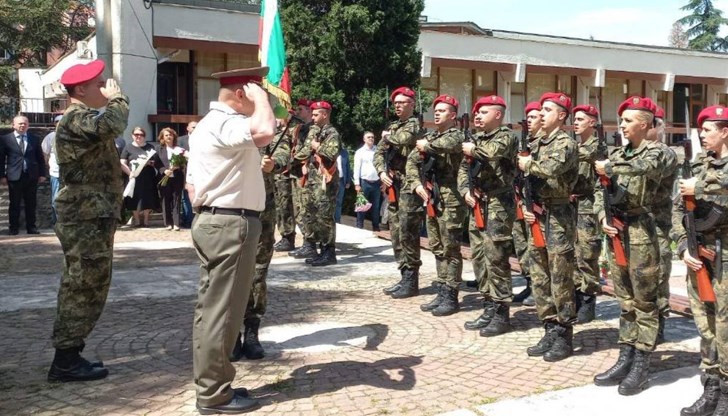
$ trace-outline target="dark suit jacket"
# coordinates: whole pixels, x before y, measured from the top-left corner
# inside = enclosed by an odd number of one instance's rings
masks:
[[[189,136],[187,135],[182,135],[184,136],[179,136],[177,143],[178,146],[183,148],[187,151],[189,151]]]
[[[27,145],[24,153],[22,155],[15,136],[15,131],[6,135],[0,136],[0,178],[6,177],[10,181],[15,181],[19,180],[23,171],[23,161],[25,161],[30,179],[36,180],[41,176],[46,177],[47,175],[44,155],[42,150],[41,143],[39,139],[27,133]]]

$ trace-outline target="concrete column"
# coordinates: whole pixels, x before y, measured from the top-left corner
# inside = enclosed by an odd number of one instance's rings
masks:
[[[589,77],[577,77],[577,84],[576,93],[574,97],[574,106],[580,105],[589,104],[590,92],[591,88],[593,85],[593,79]]]
[[[96,9],[95,14],[95,24],[96,50],[97,58],[103,60],[106,64],[106,68],[104,74],[105,77],[110,77],[113,73],[112,50],[112,37],[111,26],[112,22],[111,9],[111,0],[96,0],[95,5]]]
[[[512,109],[514,104],[512,101],[511,93],[512,89],[512,83],[515,82],[515,72],[505,72],[497,71],[498,78],[497,87],[497,94],[505,100],[508,110],[506,112],[505,119],[503,120],[504,124],[508,124],[513,123]]]

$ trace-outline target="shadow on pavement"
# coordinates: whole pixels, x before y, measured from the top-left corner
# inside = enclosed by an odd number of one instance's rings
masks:
[[[352,344],[347,341],[363,337],[366,337],[366,343],[363,349],[369,351],[377,350],[379,345],[385,340],[389,332],[389,326],[382,324],[366,324],[368,325],[333,328],[321,330],[308,334],[296,336],[282,342],[260,341],[266,350],[271,352],[265,355],[271,359],[281,355],[281,351],[319,346],[352,347]]]

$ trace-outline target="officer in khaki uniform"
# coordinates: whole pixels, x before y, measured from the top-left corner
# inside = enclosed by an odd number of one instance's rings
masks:
[[[541,98],[543,136],[531,145],[531,156],[518,156],[518,168],[531,178],[534,202],[543,207],[544,212],[537,217],[530,211],[532,207],[522,206],[525,220],[530,224],[538,221],[546,239],[546,247],[538,248],[532,242],[530,248],[530,268],[538,317],[544,324],[545,334],[538,344],[527,349],[528,356],[543,356],[544,361],[555,362],[573,355],[573,325],[576,316],[574,297],[573,272],[575,260],[574,248],[576,219],[576,211],[569,199],[577,178],[577,144],[562,128],[571,111],[571,99],[563,93],[546,93]]]
[[[654,218],[650,206],[661,179],[662,165],[662,154],[658,147],[646,140],[647,134],[653,124],[656,107],[652,99],[634,96],[627,99],[618,107],[618,114],[621,118],[620,128],[629,144],[614,149],[607,160],[595,162],[596,173],[612,178],[612,215],[625,224],[623,232],[607,224],[602,189],[596,187],[594,208],[603,230],[610,238],[620,234],[628,258],[626,267],[617,265],[614,254],[608,259],[615,295],[619,301],[621,310],[619,332],[620,353],[617,362],[605,372],[594,376],[595,385],[606,386],[619,385],[618,392],[622,395],[635,395],[646,388],[649,376],[650,356],[655,347],[658,328],[657,287],[660,270],[660,258]]]
[[[420,136],[421,132],[418,119],[413,114],[415,93],[410,87],[401,87],[394,90],[390,97],[398,119],[390,123],[382,133],[382,138],[376,150],[373,163],[385,188],[385,194],[388,199],[389,227],[394,254],[400,274],[400,280],[393,285],[384,289],[384,293],[397,299],[419,295],[419,269],[421,265],[419,233],[424,215],[421,203],[418,204],[414,195],[403,188],[405,180],[407,157],[415,147],[416,141]]]
[[[260,403],[247,397],[246,390],[231,388],[236,372],[229,359],[240,329],[253,282],[256,252],[261,230],[260,213],[265,207],[265,190],[259,148],[270,144],[275,132],[275,120],[265,91],[259,85],[269,69],[262,67],[212,74],[221,84],[218,100],[210,103],[210,110],[190,136],[190,159],[188,167],[188,186],[193,206],[198,213],[194,220],[191,233],[194,245],[200,259],[200,281],[193,327],[193,368],[198,410],[201,414],[244,412],[257,408]]]
[[[103,80],[104,61],[96,60],[86,65],[80,64],[71,67],[64,72],[60,81],[67,88],[70,103],[56,129],[56,153],[62,187],[55,200],[57,219],[55,230],[64,252],[64,269],[58,293],[57,310],[52,336],[55,355],[47,379],[53,382],[84,381],[100,379],[108,376],[108,370],[100,363],[91,363],[80,356],[86,338],[93,329],[104,308],[111,280],[114,236],[121,207],[122,195],[121,171],[114,140],[128,127],[129,101],[113,79]],[[95,109],[106,106],[106,111],[102,114]]]
[[[441,95],[434,100],[434,120],[437,129],[416,142],[416,149],[409,154],[406,166],[406,187],[411,190],[428,205],[426,223],[430,248],[436,260],[437,276],[433,283],[439,293],[433,300],[420,306],[422,311],[430,311],[434,316],[446,316],[459,311],[458,290],[462,275],[462,257],[460,249],[465,218],[467,214],[464,201],[457,189],[457,174],[463,155],[461,146],[464,140],[464,135],[456,126],[458,103],[455,98],[447,95]]]
[[[479,98],[471,110],[482,130],[469,142],[463,143],[462,147],[465,157],[460,166],[457,179],[458,190],[471,210],[469,225],[470,244],[473,260],[473,266],[483,299],[484,311],[477,319],[465,323],[465,329],[480,329],[480,336],[496,336],[510,331],[510,302],[512,298],[512,279],[509,259],[513,251],[512,229],[515,219],[514,178],[515,170],[516,140],[511,130],[502,125],[506,108],[505,100],[497,95]],[[480,224],[475,219],[479,217],[484,221]]]

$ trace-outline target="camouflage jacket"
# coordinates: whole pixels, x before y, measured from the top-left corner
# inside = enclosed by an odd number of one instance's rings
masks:
[[[270,158],[274,161],[274,169],[269,173],[263,173],[266,195],[266,210],[270,209],[274,205],[275,183],[275,179],[276,175],[282,173],[287,167],[290,161],[291,147],[291,142],[292,138],[289,132],[284,135],[281,129],[276,135],[273,141],[265,147],[259,149],[261,156],[267,155],[273,148],[277,148]]]
[[[434,158],[435,183],[439,186],[442,199],[446,206],[462,203],[462,198],[457,189],[457,175],[463,157],[462,146],[464,139],[463,133],[454,126],[443,132],[432,131],[424,137],[428,142],[425,146],[424,152],[427,156]],[[418,150],[414,149],[409,154],[406,165],[406,176],[403,188],[404,192],[413,192],[418,185],[423,185],[420,174],[424,161]]]
[[[661,150],[662,156],[661,165],[662,169],[660,182],[651,205],[654,216],[658,225],[669,226],[671,222],[673,190],[679,167],[676,152],[663,142],[652,142]]]
[[[408,156],[415,146],[417,140],[420,136],[420,128],[418,119],[413,116],[403,121],[401,120],[394,121],[389,124],[387,129],[391,134],[386,140],[382,139],[377,146],[373,162],[375,168],[378,174],[386,171],[387,166],[386,159],[390,157],[390,164],[389,168],[393,171],[396,178],[401,179],[404,177],[406,171],[405,166]]]
[[[340,137],[338,132],[330,123],[320,128],[314,125],[311,126],[304,145],[295,153],[294,160],[307,165],[308,169],[307,177],[309,181],[320,181],[322,177],[319,171],[319,166],[315,156],[318,155],[323,164],[323,168],[331,170],[333,166],[332,180],[338,180],[338,169],[336,169],[336,160],[339,155],[341,147]],[[314,152],[311,143],[315,140],[320,143],[318,150]]]
[[[717,222],[708,229],[700,232],[705,235],[716,233],[723,236],[728,235],[728,190],[726,178],[728,178],[728,156],[718,159],[711,154],[701,153],[696,161],[692,163],[692,173],[697,180],[695,188],[695,199],[697,204],[695,212],[696,223],[707,220],[711,212],[715,207],[716,213],[723,212],[717,218]],[[677,253],[681,256],[687,248],[687,235],[683,219],[685,211],[683,198],[679,198],[672,211],[672,225],[671,238],[678,244]],[[703,243],[712,243],[710,240]],[[728,243],[724,239],[723,244]]]
[[[82,104],[71,104],[58,125],[56,132],[56,155],[60,170],[60,179],[63,186],[56,197],[56,208],[60,222],[68,222],[106,218],[118,218],[121,210],[122,194],[122,174],[118,155],[115,145],[115,139],[122,135],[127,126],[129,111],[129,99],[124,95],[118,94],[111,97],[103,114]]]
[[[594,190],[597,179],[594,163],[597,155],[598,139],[595,134],[584,142],[578,144],[578,178],[572,194],[578,195],[578,214],[588,214],[593,215]]]
[[[624,216],[633,217],[641,212],[648,211],[653,200],[661,178],[662,166],[662,156],[659,147],[644,139],[637,149],[633,149],[631,144],[613,149],[608,158],[610,162],[606,168],[606,174],[612,178],[612,198],[614,213],[622,219],[629,221],[629,242],[636,244],[644,244],[654,241],[650,224],[654,222],[643,215],[631,219]],[[603,195],[600,184],[595,191],[595,197],[594,210],[600,222],[605,218]]]
[[[531,143],[531,153],[533,160],[526,168],[526,173],[531,176],[533,195],[535,200],[546,202],[554,200],[565,201],[570,197],[578,175],[577,143],[563,130],[556,130],[549,136],[542,136]]]
[[[474,160],[480,161],[482,166],[477,176],[473,178],[475,187],[479,189],[489,196],[504,195],[513,200],[513,185],[515,178],[515,157],[517,150],[517,142],[511,130],[504,125],[490,132],[478,132],[474,136],[476,146],[472,152]],[[457,179],[459,192],[463,197],[468,191],[468,171],[471,165],[465,158],[460,165]]]

